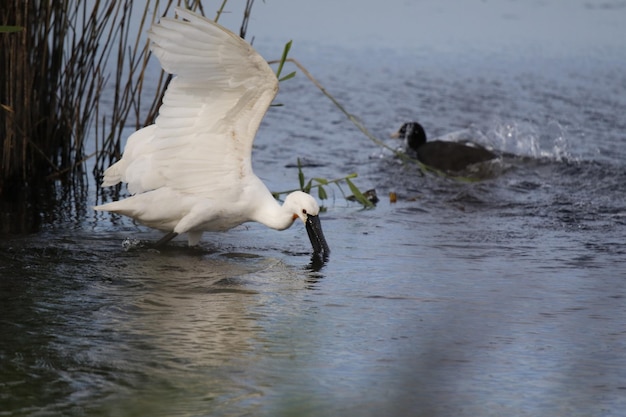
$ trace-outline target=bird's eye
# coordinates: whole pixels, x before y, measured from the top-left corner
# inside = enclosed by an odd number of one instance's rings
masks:
[[[302,209],[302,213],[306,215],[307,213],[306,209]]]

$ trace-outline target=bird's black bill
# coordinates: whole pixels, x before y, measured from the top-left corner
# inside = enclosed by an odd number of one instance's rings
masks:
[[[322,254],[324,258],[327,257],[330,252],[330,250],[328,246],[323,233],[319,216],[308,215],[306,223],[306,229],[311,243],[313,248],[314,254]]]

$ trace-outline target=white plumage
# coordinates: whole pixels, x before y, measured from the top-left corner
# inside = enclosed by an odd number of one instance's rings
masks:
[[[104,172],[102,186],[111,186],[124,181],[132,197],[93,208],[113,212],[133,218],[150,227],[171,232],[158,243],[164,243],[179,234],[187,233],[189,245],[197,245],[203,231],[224,231],[245,222],[256,221],[278,230],[288,228],[297,217],[305,223],[315,252],[329,252],[318,219],[319,207],[314,197],[298,191],[287,196],[282,207],[274,198],[262,181],[253,173],[251,161],[252,144],[262,119],[278,91],[277,78],[265,60],[244,40],[217,24],[190,11],[177,8],[178,19],[164,18],[149,31],[152,51],[166,71],[176,75],[168,86],[155,124],[140,129],[129,137],[122,158]]]

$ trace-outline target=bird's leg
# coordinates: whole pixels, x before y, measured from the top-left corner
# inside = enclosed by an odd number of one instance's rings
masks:
[[[169,232],[162,238],[157,242],[154,245],[155,248],[161,247],[173,239],[179,234],[175,232]]]

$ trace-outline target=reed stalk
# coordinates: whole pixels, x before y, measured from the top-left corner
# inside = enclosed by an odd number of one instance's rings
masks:
[[[2,231],[29,231],[38,224],[37,217],[48,200],[68,196],[60,187],[84,189],[85,161],[85,144],[106,79],[103,69],[107,60],[114,35],[110,29],[123,13],[124,2],[108,1],[36,1],[11,0],[0,3],[0,27],[17,27],[21,30],[0,31],[0,206],[3,222]],[[21,214],[12,217],[13,210]]]

